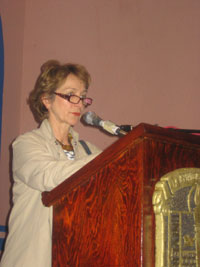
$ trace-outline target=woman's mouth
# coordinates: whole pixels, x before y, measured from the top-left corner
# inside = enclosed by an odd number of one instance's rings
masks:
[[[75,116],[79,116],[78,117],[82,114],[79,112],[73,112],[71,113]]]

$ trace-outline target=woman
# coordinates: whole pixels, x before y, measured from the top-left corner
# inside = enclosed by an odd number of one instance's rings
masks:
[[[83,66],[75,64],[68,64],[62,65],[56,61],[49,61],[41,67],[41,72],[38,78],[34,89],[29,96],[29,103],[34,114],[41,123],[39,128],[18,137],[13,144],[13,176],[14,180],[13,193],[13,202],[14,204],[9,221],[9,232],[0,267],[51,267],[51,247],[52,225],[52,209],[43,206],[41,199],[41,192],[51,190],[95,157],[100,151],[94,146],[88,143],[87,145],[92,154],[90,156],[79,141],[78,135],[72,128],[78,121],[85,107],[92,103],[92,99],[87,97],[87,92],[90,82],[90,75]]]

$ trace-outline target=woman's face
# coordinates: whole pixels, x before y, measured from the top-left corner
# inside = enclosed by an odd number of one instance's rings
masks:
[[[49,116],[49,120],[54,124],[61,124],[67,126],[73,126],[78,122],[82,112],[84,110],[84,106],[81,100],[78,104],[75,104],[71,103],[67,100],[57,95],[55,95],[53,99],[54,100],[43,97],[43,102],[46,107],[48,110]],[[86,96],[86,91],[84,82],[79,79],[79,78],[72,74],[69,74],[65,81],[64,82],[55,92],[56,93],[65,94],[70,95],[70,94],[79,96]]]

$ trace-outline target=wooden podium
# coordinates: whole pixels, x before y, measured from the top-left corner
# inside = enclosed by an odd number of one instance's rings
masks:
[[[53,267],[94,267],[122,266],[124,267],[155,266],[155,218],[152,205],[152,199],[155,183],[165,174],[178,168],[189,167],[200,167],[200,137],[189,134],[181,133],[146,124],[140,124],[128,134],[117,141],[92,161],[50,192],[43,192],[42,197],[44,205],[49,206],[53,205],[53,246],[52,251]]]

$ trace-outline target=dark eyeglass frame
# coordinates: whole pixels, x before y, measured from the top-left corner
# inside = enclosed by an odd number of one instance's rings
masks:
[[[73,104],[77,104],[81,101],[82,101],[84,106],[88,106],[92,104],[93,100],[94,99],[82,96],[79,97],[79,96],[71,94],[65,94],[54,92],[54,94],[68,101]],[[72,97],[76,97],[78,100],[78,98],[80,99],[76,102],[74,102],[70,100]]]

